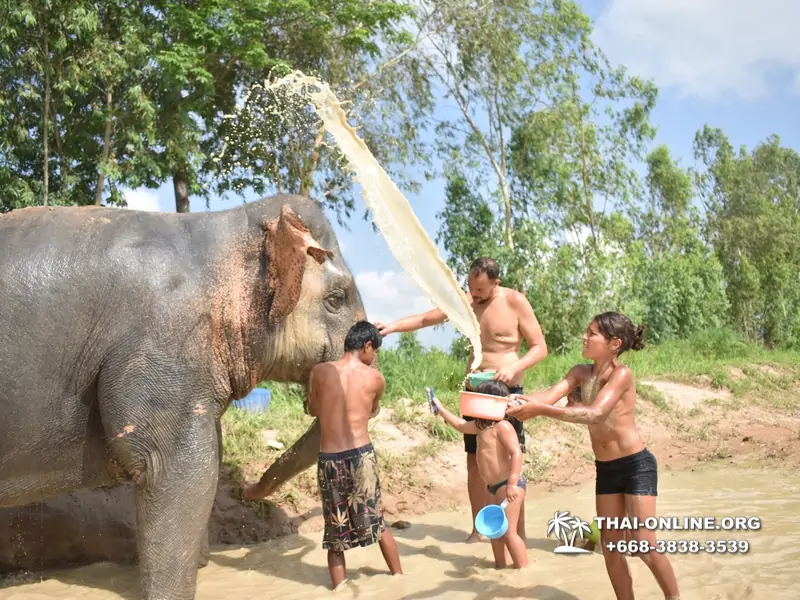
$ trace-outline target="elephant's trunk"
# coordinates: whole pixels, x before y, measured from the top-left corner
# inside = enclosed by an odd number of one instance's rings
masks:
[[[315,419],[307,431],[286,451],[272,464],[262,476],[260,480],[252,489],[246,490],[245,497],[251,499],[266,497],[274,493],[277,489],[300,473],[313,466],[318,456],[320,445],[320,429],[319,420]]]
[[[245,489],[244,498],[249,499],[263,498],[271,495],[284,484],[302,472],[314,465],[319,453],[321,436],[319,419],[315,419],[307,431],[265,471],[258,483],[251,487]],[[366,319],[366,315],[359,294],[358,301],[358,308],[354,322]],[[308,390],[306,386],[305,412],[308,413]],[[378,369],[378,360],[376,355],[371,367]]]

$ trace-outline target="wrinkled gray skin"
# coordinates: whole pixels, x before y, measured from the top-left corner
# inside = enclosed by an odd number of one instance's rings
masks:
[[[0,216],[0,506],[18,506],[77,489],[134,481],[141,581],[144,599],[194,598],[198,565],[207,561],[207,526],[216,490],[221,454],[219,419],[232,400],[245,397],[259,380],[306,382],[313,365],[340,357],[347,329],[365,314],[352,275],[341,257],[334,232],[317,203],[301,197],[281,195],[220,212],[189,214],[152,213],[98,207],[25,209]],[[314,463],[319,446],[317,424],[264,475],[276,487]]]

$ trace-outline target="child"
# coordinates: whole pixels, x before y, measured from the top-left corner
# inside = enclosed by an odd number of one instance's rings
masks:
[[[636,395],[635,383],[631,370],[620,362],[619,356],[629,349],[638,350],[644,347],[643,338],[644,328],[635,326],[627,316],[616,312],[605,312],[594,317],[583,336],[583,356],[593,363],[575,365],[561,381],[545,391],[525,396],[511,396],[507,413],[523,421],[538,416],[546,416],[564,421],[587,424],[596,460],[596,510],[598,516],[622,518],[637,516],[640,523],[656,515],[657,477],[657,461],[645,445],[634,422]],[[601,536],[606,567],[617,598],[623,600],[634,600],[632,581],[624,553],[606,548],[608,542],[617,543],[625,538],[625,530],[602,529]],[[670,562],[666,555],[650,552],[637,554],[650,569],[667,600],[679,599],[678,585]],[[647,540],[652,548],[656,542],[654,530],[638,529],[631,532],[634,540]],[[552,406],[564,396],[570,397],[566,408]],[[580,387],[579,398],[573,399],[572,392]]]
[[[499,505],[504,500],[509,500],[505,511],[508,522],[507,532],[502,538],[491,540],[496,568],[503,568],[507,566],[505,550],[507,548],[515,568],[522,568],[528,565],[525,540],[518,533],[518,521],[525,496],[526,482],[521,472],[522,464],[522,454],[519,440],[516,430],[507,419],[494,421],[479,418],[469,422],[454,415],[444,407],[438,399],[434,398],[439,414],[452,426],[463,434],[477,434],[477,462],[479,473],[495,503]],[[478,393],[507,397],[510,391],[505,383],[493,380],[480,385],[474,390]]]
[[[337,361],[322,363],[312,368],[309,393],[309,415],[319,417],[321,434],[318,473],[325,527],[322,547],[328,550],[328,567],[334,590],[347,579],[344,551],[359,546],[368,546],[377,542],[392,575],[402,574],[397,546],[390,531],[386,529],[383,516],[377,460],[367,429],[369,419],[378,413],[380,400],[385,387],[385,379],[378,370],[370,367],[383,340],[376,327],[364,320],[351,326],[344,343],[345,356]]]

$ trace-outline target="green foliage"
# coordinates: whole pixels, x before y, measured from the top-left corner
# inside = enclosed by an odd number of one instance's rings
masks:
[[[55,204],[125,203],[119,187],[156,187],[172,179],[178,212],[187,211],[190,196],[254,187],[261,192],[271,189],[308,193],[318,165],[324,172],[320,178],[321,197],[333,208],[345,202],[334,188],[349,182],[333,154],[316,142],[316,130],[303,129],[301,122],[291,123],[293,137],[266,138],[255,128],[238,140],[241,158],[256,141],[266,140],[282,158],[277,172],[256,153],[248,164],[259,175],[247,177],[212,159],[227,140],[225,115],[232,112],[243,89],[296,66],[321,75],[336,87],[358,90],[360,114],[369,122],[367,142],[386,149],[385,155],[401,162],[414,153],[419,115],[425,110],[430,93],[414,62],[403,57],[386,64],[413,43],[399,25],[412,8],[400,1],[320,0],[287,3],[283,0],[200,0],[189,3],[173,0],[133,3],[121,1],[22,0],[9,11],[0,28],[0,211],[47,202]],[[295,159],[304,163],[302,168],[286,173]],[[409,85],[387,86],[392,77]]]
[[[415,190],[418,184],[400,167],[412,160],[421,164],[426,160],[419,139],[421,117],[430,108],[431,96],[427,78],[407,51],[415,42],[401,24],[412,12],[412,6],[404,2],[386,1],[365,3],[360,0],[319,0],[284,4],[281,25],[270,45],[281,61],[246,81],[244,106],[231,119],[222,114],[217,123],[217,134],[208,139],[205,167],[209,188],[219,193],[242,193],[250,187],[260,194],[269,190],[313,196],[335,212],[341,223],[351,215],[357,190],[340,154],[320,129],[320,121],[308,103],[266,86],[293,69],[298,69],[327,83],[348,112],[348,117],[382,165],[399,184]]]
[[[413,355],[404,354],[400,349],[382,351],[379,361],[380,368],[386,380],[386,388],[385,395],[390,398],[424,398],[424,387],[431,386],[438,392],[447,390],[454,391],[460,389],[464,377],[466,366],[449,355],[437,349],[432,349]]]
[[[404,332],[400,334],[396,351],[402,358],[409,359],[417,358],[421,356],[425,349],[420,341],[416,332]]]
[[[473,192],[465,176],[457,171],[448,173],[445,191],[445,206],[437,215],[443,224],[436,238],[437,243],[441,242],[451,259],[449,265],[457,277],[465,281],[468,274],[470,264],[479,256],[496,256],[498,245],[496,236],[495,218],[491,208],[481,197]]]
[[[654,86],[612,66],[590,40],[591,23],[572,2],[524,2],[490,3],[463,10],[470,2],[445,1],[436,17],[450,26],[439,50],[447,73],[433,71],[462,110],[464,119],[440,124],[440,152],[448,162],[446,199],[437,240],[443,243],[454,272],[463,278],[472,259],[483,254],[499,260],[504,284],[525,292],[535,309],[551,351],[571,351],[594,313],[618,309],[646,325],[651,342],[691,338],[700,332],[731,326],[749,340],[787,347],[800,344],[800,156],[771,137],[751,152],[734,150],[722,132],[707,127],[696,134],[695,151],[706,170],[693,172],[676,164],[665,145],[646,150],[655,131],[648,121],[658,95]],[[488,129],[472,119],[476,110],[485,113]],[[638,161],[646,169],[643,182],[636,171]],[[452,57],[445,50],[450,46],[459,48]],[[698,195],[705,211],[698,210]]]
[[[456,360],[466,362],[468,360],[470,353],[470,342],[467,338],[459,333],[458,332],[451,343],[450,356]]]
[[[770,137],[750,152],[743,148],[736,152],[722,132],[706,127],[697,134],[695,141],[695,154],[704,164],[707,170],[697,176],[698,185],[708,213],[706,230],[723,271],[728,299],[731,306],[730,319],[750,340],[763,340],[766,345],[797,346],[800,342],[800,179],[800,155],[794,150],[781,147],[777,136]]]

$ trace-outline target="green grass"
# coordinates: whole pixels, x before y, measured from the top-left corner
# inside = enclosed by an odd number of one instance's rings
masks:
[[[638,396],[651,403],[661,409],[667,411],[671,409],[671,408],[663,394],[653,387],[645,384],[637,384],[637,390]]]
[[[735,397],[753,397],[779,408],[797,407],[800,398],[796,390],[800,374],[800,351],[770,350],[748,343],[729,331],[718,330],[696,335],[689,339],[670,341],[623,355],[623,362],[631,367],[637,379],[662,378],[690,383],[697,382],[731,390]],[[413,410],[414,406],[426,406],[425,387],[432,386],[440,400],[457,414],[466,363],[440,350],[429,350],[410,355],[387,349],[381,351],[379,358],[380,368],[387,382],[382,406],[394,409],[394,421],[425,427],[432,440],[423,453],[435,452],[443,443],[459,439],[460,434],[437,419],[426,418]],[[284,451],[268,448],[261,432],[275,429],[279,441],[288,447],[305,431],[313,419],[304,414],[302,386],[263,382],[260,386],[272,390],[272,399],[268,412],[254,415],[238,409],[229,410],[223,417],[225,461],[230,469],[255,477]],[[588,362],[580,356],[580,349],[560,354],[552,354],[526,374],[525,387],[527,391],[540,390],[557,382],[575,364]],[[664,410],[669,410],[669,405],[658,391],[648,385],[638,384],[639,393],[647,401]],[[539,419],[526,425],[529,435],[534,435]],[[538,473],[547,465],[530,466],[531,475]]]
[[[657,376],[673,376],[690,378],[704,375],[711,378],[712,385],[719,387],[729,387],[732,383],[728,368],[735,367],[752,371],[752,364],[776,365],[794,371],[800,363],[800,352],[785,350],[769,350],[757,345],[748,343],[732,332],[724,329],[705,332],[683,340],[670,340],[658,345],[649,345],[639,352],[629,351],[623,355],[622,362],[630,366],[637,378],[645,378]],[[559,355],[550,355],[541,363],[529,371],[526,377],[526,387],[537,389],[551,385],[564,375],[573,365],[587,362],[578,349]]]

